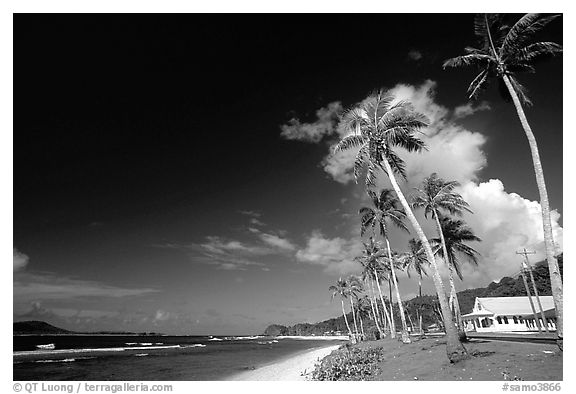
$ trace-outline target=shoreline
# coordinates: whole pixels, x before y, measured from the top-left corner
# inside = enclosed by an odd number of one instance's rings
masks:
[[[308,376],[314,369],[315,365],[343,344],[338,344],[304,351],[289,356],[280,360],[274,361],[273,363],[262,366],[250,371],[245,371],[226,378],[227,381],[306,381]]]

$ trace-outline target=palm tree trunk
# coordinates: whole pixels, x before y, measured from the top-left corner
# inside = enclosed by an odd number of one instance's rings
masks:
[[[383,164],[393,187],[402,205],[413,228],[417,234],[424,248],[427,258],[433,269],[432,275],[442,312],[442,317],[445,326],[447,346],[446,347],[448,360],[454,363],[470,357],[459,339],[457,331],[452,321],[452,314],[449,307],[441,277],[439,272],[438,267],[428,240],[417,220],[408,202],[402,192],[396,180],[392,169],[386,158],[383,158]]]
[[[387,237],[385,237],[386,245],[388,250],[388,254],[392,279],[394,285],[402,325],[402,331],[401,335],[403,343],[411,343],[410,337],[407,328],[406,318],[405,316],[403,304],[401,299],[397,281],[394,264],[392,257],[389,241]]]
[[[359,316],[360,325],[361,329],[361,336],[362,334],[361,339],[364,340],[365,340],[366,336],[365,335],[363,324],[362,316]]]
[[[354,344],[354,340],[351,329],[350,328],[346,314],[344,306],[344,302],[342,298],[341,300],[342,310],[346,326],[348,330],[350,338]]]
[[[393,308],[392,294],[392,290],[391,279],[392,278],[388,277],[389,296],[390,310],[390,317],[392,324],[391,329],[393,329],[395,333],[396,331],[395,320]]]
[[[352,296],[350,296],[350,300],[351,308],[353,316],[354,325],[355,329],[355,336],[357,337],[359,333],[357,324],[356,319],[356,315],[353,301]]]
[[[383,298],[381,288],[379,283],[377,273],[375,269],[374,271],[375,281],[377,285],[381,302],[383,306],[383,310],[391,331],[391,338],[395,338],[396,336],[395,328],[394,323],[390,316],[388,314],[387,308]]]
[[[563,350],[563,284],[557,260],[555,256],[555,247],[553,237],[549,204],[543,170],[536,140],[525,115],[519,99],[507,75],[503,75],[503,79],[513,100],[514,104],[530,146],[535,174],[540,197],[540,202],[542,214],[545,246],[551,286],[556,312],[557,321],[556,325],[557,329],[557,343],[560,349]]]
[[[374,304],[376,302],[371,298],[373,297],[369,297],[375,324],[380,336],[382,339],[385,335],[380,326],[378,322],[379,316],[377,316],[377,311]],[[367,281],[369,285],[369,289],[371,293],[373,293],[369,278]]]

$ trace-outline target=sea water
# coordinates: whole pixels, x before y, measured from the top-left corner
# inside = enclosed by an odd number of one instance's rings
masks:
[[[343,341],[333,340],[280,338],[257,336],[139,336],[114,335],[31,335],[13,337],[13,380],[19,381],[114,380],[156,380],[175,381],[222,380],[243,371],[254,369],[274,362],[299,352],[333,345]]]

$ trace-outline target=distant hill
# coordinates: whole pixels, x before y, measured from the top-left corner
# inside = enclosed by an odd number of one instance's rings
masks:
[[[150,332],[143,332],[139,333],[120,331],[108,331],[82,332],[72,331],[56,327],[43,321],[22,321],[13,323],[13,335],[62,335],[66,334],[73,335],[126,335],[149,336],[158,336],[163,335],[162,333]]]
[[[45,322],[41,321],[24,321],[13,323],[13,335],[38,335],[45,334],[43,335],[56,334],[73,334],[74,332],[60,328],[54,326]]]
[[[463,314],[471,313],[476,297],[500,297],[527,296],[521,276],[515,277],[517,278],[504,277],[498,282],[493,282],[484,288],[469,289],[458,292],[458,298]],[[283,335],[323,335],[330,332],[340,331],[345,334],[347,330],[343,316],[330,319],[316,323],[299,323],[292,326],[273,324],[267,327],[263,334],[272,336]],[[422,314],[423,328],[439,322],[440,317],[437,296],[426,295],[421,297],[416,297],[405,302],[405,308],[408,314],[408,318],[416,327],[418,323],[416,319],[417,311]],[[546,261],[541,261],[533,266],[533,273],[535,282],[540,295],[551,295],[551,291],[548,267]],[[396,327],[401,327],[398,308],[395,303],[394,312]],[[375,328],[372,324],[366,320],[364,324],[366,333],[373,333]],[[563,275],[563,253],[558,258],[561,275]],[[350,312],[347,317],[352,328],[352,315]]]

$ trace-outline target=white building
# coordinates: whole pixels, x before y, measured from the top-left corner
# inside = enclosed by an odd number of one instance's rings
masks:
[[[488,332],[515,332],[538,331],[528,297],[497,297],[483,298],[477,297],[472,312],[462,316],[465,326],[465,331]],[[540,296],[540,299],[549,330],[556,330],[556,322],[554,302],[552,296]],[[544,324],[541,317],[538,303],[536,297],[533,296],[532,299],[537,316],[543,331],[545,331]]]

